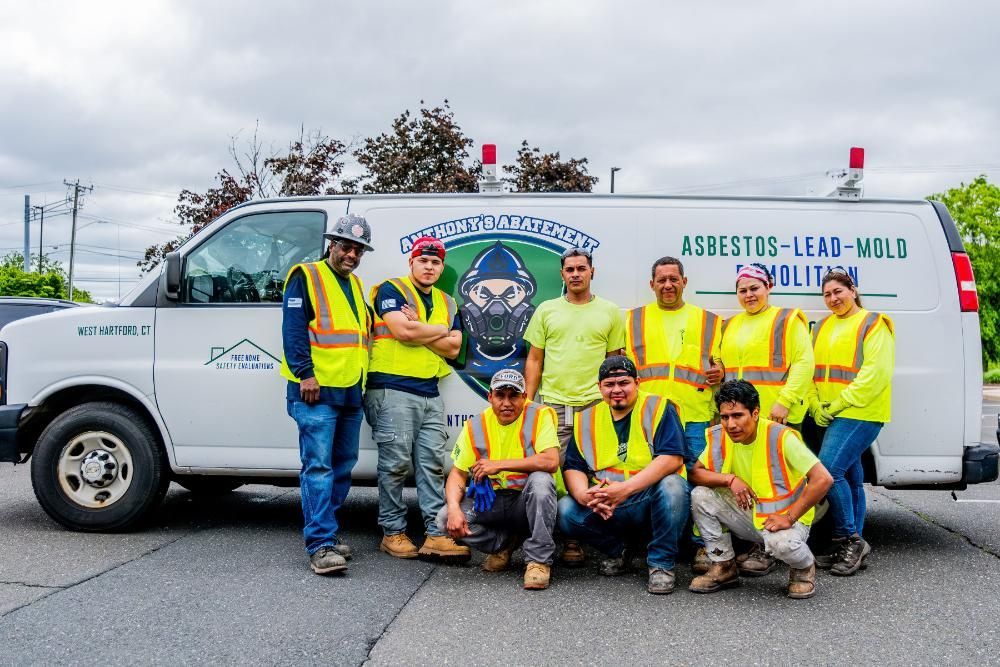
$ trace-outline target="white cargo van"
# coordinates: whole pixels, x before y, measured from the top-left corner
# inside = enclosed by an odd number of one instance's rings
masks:
[[[367,285],[405,273],[411,241],[426,233],[442,239],[449,251],[441,284],[460,303],[470,337],[465,367],[441,383],[450,435],[485,405],[483,380],[498,368],[522,365],[525,352],[521,334],[536,305],[560,294],[559,254],[572,246],[594,250],[595,292],[626,309],[653,299],[648,283],[651,263],[664,254],[680,258],[690,279],[686,299],[726,317],[738,311],[733,280],[740,266],[757,260],[771,267],[777,282],[771,303],[802,308],[813,321],[825,314],[819,279],[829,266],[842,266],[855,278],[867,308],[888,313],[896,322],[897,350],[892,422],[881,433],[866,461],[869,482],[896,488],[956,488],[997,478],[997,447],[980,443],[982,369],[975,283],[953,221],[944,206],[929,201],[498,194],[467,195],[341,196],[258,201],[235,207],[191,239],[115,307],[74,309],[13,323],[0,334],[0,461],[31,460],[33,488],[46,511],[66,527],[83,530],[123,529],[135,524],[160,500],[170,479],[193,489],[232,488],[248,481],[295,484],[299,466],[296,426],[286,414],[284,380],[279,376],[282,281],[291,265],[322,256],[324,230],[348,211],[368,218],[376,251],[364,256],[358,273]],[[366,426],[355,476],[361,484],[375,477],[376,455]],[[478,277],[508,270],[513,288],[500,295],[477,288]]]

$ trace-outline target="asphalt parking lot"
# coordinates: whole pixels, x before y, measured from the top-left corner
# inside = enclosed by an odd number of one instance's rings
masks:
[[[300,539],[298,490],[249,485],[221,499],[202,499],[174,486],[148,529],[127,535],[88,535],[65,532],[46,517],[31,493],[28,467],[2,464],[0,471],[0,664],[150,664],[173,663],[328,664],[535,664],[652,663],[705,664],[876,663],[885,664],[996,663],[1000,658],[1000,484],[981,485],[959,493],[957,503],[948,492],[870,490],[866,535],[874,549],[868,569],[843,580],[821,573],[817,598],[794,602],[783,597],[786,569],[715,595],[699,596],[684,590],[691,576],[686,566],[678,567],[678,592],[663,598],[646,594],[644,571],[611,580],[597,575],[595,558],[580,570],[555,569],[550,590],[531,593],[520,590],[520,572],[487,575],[479,570],[480,556],[466,567],[396,560],[377,552],[376,497],[372,489],[354,489],[344,513],[345,535],[357,554],[346,577],[322,578],[309,572]],[[983,439],[994,439],[1000,391],[984,395]]]

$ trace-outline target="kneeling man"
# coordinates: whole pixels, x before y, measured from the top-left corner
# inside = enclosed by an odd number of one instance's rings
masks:
[[[568,494],[559,503],[559,526],[566,536],[590,544],[609,557],[601,563],[600,573],[607,576],[623,574],[630,564],[625,548],[639,536],[648,541],[648,592],[666,595],[674,590],[674,568],[679,538],[688,519],[689,499],[683,461],[685,449],[684,432],[674,406],[665,398],[638,390],[636,366],[628,357],[616,355],[607,358],[599,368],[598,383],[603,401],[575,415],[573,436],[569,444],[564,469],[564,478]]]
[[[788,596],[797,599],[811,598],[815,593],[815,561],[807,542],[816,504],[825,496],[833,481],[831,475],[804,444],[795,430],[761,417],[759,395],[753,385],[743,379],[724,382],[715,396],[722,424],[706,429],[707,446],[690,473],[692,514],[705,541],[707,554],[712,562],[708,572],[694,579],[688,588],[693,592],[710,593],[739,583],[739,573],[732,544],[732,535],[764,546],[766,553],[790,565]]]
[[[454,539],[489,555],[482,568],[488,571],[502,571],[509,567],[511,556],[521,540],[526,562],[524,589],[540,590],[548,587],[555,546],[553,532],[556,520],[556,484],[554,473],[558,475],[560,446],[557,436],[555,411],[545,405],[527,401],[524,376],[514,369],[503,369],[492,377],[488,396],[490,408],[466,422],[452,453],[454,465],[447,479],[445,491],[446,506],[437,515],[438,526]],[[479,495],[484,492],[482,482],[487,479],[494,492],[485,491],[493,500],[476,499],[465,493],[470,473],[476,483]]]

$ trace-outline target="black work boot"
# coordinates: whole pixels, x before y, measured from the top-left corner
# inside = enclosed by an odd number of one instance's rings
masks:
[[[857,570],[861,568],[864,560],[871,550],[870,545],[857,534],[852,534],[846,541],[839,554],[839,558],[831,567],[830,573],[837,576],[849,576],[854,574]]]
[[[841,552],[849,539],[845,537],[837,538],[836,537],[831,539],[826,552],[815,556],[815,564],[817,568],[826,570],[831,568],[833,564],[839,561],[841,556]]]

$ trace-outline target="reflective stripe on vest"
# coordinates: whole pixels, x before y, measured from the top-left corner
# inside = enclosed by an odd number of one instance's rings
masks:
[[[674,380],[698,386],[707,386],[707,371],[711,366],[712,361],[711,356],[716,323],[718,316],[702,309],[700,359],[701,369],[671,364],[648,364],[646,337],[646,305],[630,310],[629,321],[632,346],[640,380],[670,380],[672,367]]]
[[[790,430],[785,426],[769,422],[767,436],[767,468],[772,495],[768,497],[758,497],[755,507],[755,515],[760,516],[785,512],[802,494],[805,488],[805,476],[794,489],[790,489],[791,483],[784,461],[783,450],[783,435]],[[726,462],[731,452],[727,438],[721,425],[717,425],[707,430],[706,469],[719,473],[726,469]],[[749,472],[752,481],[754,470]]]
[[[822,364],[816,363],[814,374],[814,382],[829,382],[849,384],[855,380],[864,362],[864,352],[863,347],[864,341],[882,316],[876,312],[870,312],[862,321],[856,333],[855,345],[852,366],[847,367],[840,365]],[[815,325],[813,333],[813,346],[816,347],[822,327],[835,316],[831,315],[826,317]]]
[[[524,459],[534,455],[533,441],[537,432],[538,420],[541,410],[544,406],[537,403],[527,402],[520,417],[521,425],[519,431],[519,436]],[[491,409],[470,420],[470,438],[477,461],[481,459],[491,460],[491,443],[487,425],[488,413],[492,414]],[[506,483],[506,488],[513,489],[523,489],[528,477],[528,473],[518,473],[506,471],[502,471],[503,479]],[[501,481],[493,479],[494,483]]]
[[[783,308],[779,310],[772,324],[770,340],[770,368],[754,367],[743,367],[742,378],[754,384],[773,385],[785,384],[789,369],[785,354],[786,338],[786,330],[794,309]],[[723,324],[725,328],[731,320]]]
[[[774,495],[768,498],[758,498],[756,504],[756,514],[760,516],[785,512],[802,494],[805,489],[805,481],[804,477],[794,489],[790,489],[791,483],[784,461],[783,450],[783,435],[790,430],[782,425],[771,423],[768,427],[767,439],[768,443],[767,455],[770,480]]]
[[[335,322],[330,303],[330,298],[327,292],[316,263],[300,265],[309,280],[317,297],[313,305],[315,312],[315,326],[310,325],[308,332],[310,343],[313,347],[330,348],[368,346],[367,336],[363,334],[359,340],[358,329],[334,329]],[[352,274],[350,278],[353,287],[357,277]]]
[[[629,470],[619,458],[619,462],[623,463],[623,467],[609,467],[598,470],[598,435],[596,431],[597,409],[608,409],[605,403],[601,403],[578,414],[574,423],[574,435],[578,447],[589,467],[594,472],[594,480],[623,481],[641,469]],[[673,406],[676,411],[676,405],[663,397],[641,392],[640,399],[644,401],[638,412],[640,430],[648,448],[651,461],[656,456],[652,444],[658,423],[657,414]],[[629,445],[632,445],[632,423],[630,420],[629,437]],[[637,410],[633,409],[632,415],[636,415]],[[680,474],[684,476],[683,467]],[[615,445],[621,444],[615,441]]]

